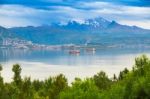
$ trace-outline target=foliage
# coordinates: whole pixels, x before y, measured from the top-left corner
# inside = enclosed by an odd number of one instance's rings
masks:
[[[113,79],[108,78],[107,74],[105,72],[101,71],[92,77],[91,78],[87,78],[83,80],[79,78],[75,78],[75,81],[70,84],[69,86],[66,78],[63,74],[61,74],[55,77],[48,77],[50,78],[43,80],[45,81],[35,80],[31,81],[31,77],[26,77],[22,78],[21,75],[21,70],[22,70],[19,64],[17,64],[13,65],[12,71],[14,72],[13,81],[9,83],[5,83],[3,82],[3,78],[1,75],[2,67],[0,64],[0,99],[150,99],[150,60],[144,55],[135,59],[135,64],[132,70],[130,71],[126,68],[122,71],[120,73],[118,77],[116,75],[112,75]]]

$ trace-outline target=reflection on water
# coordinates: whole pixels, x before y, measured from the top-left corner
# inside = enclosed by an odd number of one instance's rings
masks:
[[[126,67],[130,69],[131,69],[133,64],[134,64],[134,58],[144,53],[149,54],[149,49],[103,49],[97,50],[95,54],[81,50],[80,55],[70,55],[67,50],[57,51],[46,51],[40,50],[36,51],[30,50],[19,50],[1,49],[0,52],[0,61],[3,66],[4,69],[2,73],[5,79],[3,80],[8,81],[10,81],[13,74],[11,73],[12,64],[18,63],[22,66],[23,72],[22,70],[22,75],[25,76],[25,75],[30,76],[33,78],[40,79],[44,79],[51,75],[52,76],[61,73],[65,74],[69,80],[70,81],[72,81],[76,76],[83,78],[88,76],[89,77],[101,70],[106,71],[109,76],[113,74],[114,73],[118,74],[120,70],[124,69]]]

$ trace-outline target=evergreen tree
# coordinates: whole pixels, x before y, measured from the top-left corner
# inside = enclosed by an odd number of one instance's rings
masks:
[[[13,65],[12,71],[14,72],[14,76],[13,79],[16,85],[19,86],[20,85],[22,81],[21,76],[21,70],[22,70],[19,64],[14,64],[16,65]]]

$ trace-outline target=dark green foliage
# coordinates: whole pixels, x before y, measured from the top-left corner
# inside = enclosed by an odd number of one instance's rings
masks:
[[[4,83],[1,75],[2,67],[0,64],[0,99],[150,99],[150,60],[144,55],[140,57],[135,59],[135,66],[134,64],[133,70],[129,71],[126,67],[123,71],[121,71],[118,77],[114,74],[112,79],[108,78],[105,72],[102,71],[93,76],[93,77],[82,80],[80,78],[76,78],[74,82],[69,86],[67,80],[63,74],[61,74],[55,77],[50,77],[47,79],[43,81],[35,80],[31,81],[30,77],[21,78],[21,69],[20,65],[17,64],[13,65],[12,71],[14,72],[13,81],[9,83]]]
[[[51,96],[52,99],[57,99],[60,92],[61,92],[68,87],[67,79],[66,79],[64,75],[61,74],[57,76],[53,79],[53,83],[52,88],[50,92]]]
[[[119,76],[119,80],[123,80],[121,79],[125,78],[126,74],[128,74],[129,71],[126,67],[124,70],[120,72]]]
[[[14,64],[16,65],[13,65],[12,71],[14,72],[14,76],[13,79],[15,84],[19,86],[20,85],[22,80],[21,79],[21,73],[20,75],[21,71],[21,68],[19,64]]]
[[[0,71],[2,71],[3,67],[2,69],[2,65],[0,65]]]
[[[105,72],[102,71],[100,72],[96,75],[94,75],[93,79],[95,83],[95,84],[100,90],[104,90],[109,88],[111,84],[112,81],[108,78]]]
[[[4,87],[3,82],[3,78],[1,76],[2,66],[0,64],[0,99],[3,95],[3,91]]]
[[[92,79],[86,79],[82,81],[82,80],[78,78],[77,77],[73,83],[72,82],[72,87],[71,87],[64,91],[60,94],[60,99],[99,99],[99,91],[97,87]]]
[[[113,81],[117,81],[117,78],[115,74],[113,76]]]

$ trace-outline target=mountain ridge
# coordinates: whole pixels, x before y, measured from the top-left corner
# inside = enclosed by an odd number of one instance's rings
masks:
[[[149,37],[150,30],[141,28],[136,26],[132,26],[122,25],[118,23],[115,21],[111,21],[111,22],[103,18],[99,17],[97,18],[84,20],[86,21],[82,23],[80,23],[76,21],[69,21],[66,25],[54,24],[50,25],[34,26],[20,27],[6,28],[13,36],[14,34],[16,38],[23,39],[28,41],[32,41],[33,43],[44,44],[52,45],[63,44],[71,44],[69,43],[78,44],[85,44],[87,41],[91,43],[95,42],[96,43],[103,43],[114,44],[122,42],[127,43],[129,37],[131,40],[131,42],[135,43],[141,41],[141,37],[143,41],[143,39]],[[135,41],[135,42],[133,41],[134,39]]]

